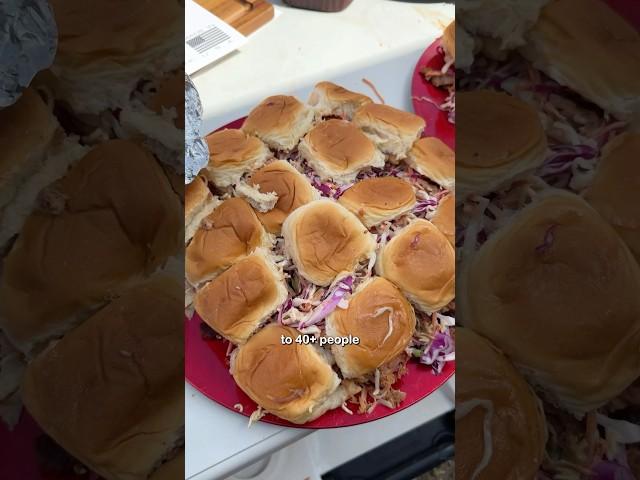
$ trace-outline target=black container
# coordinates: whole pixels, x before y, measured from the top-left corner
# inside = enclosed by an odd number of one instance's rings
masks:
[[[342,11],[351,4],[353,0],[284,0],[285,3],[293,7],[326,12],[335,12]]]

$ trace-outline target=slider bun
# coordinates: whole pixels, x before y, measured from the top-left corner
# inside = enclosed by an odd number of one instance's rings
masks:
[[[0,208],[4,208],[15,195],[18,187],[29,176],[40,168],[43,157],[58,127],[57,123],[49,108],[34,89],[28,88],[23,93],[19,100],[11,106],[0,110],[0,142],[2,146],[2,157],[0,157]]]
[[[278,198],[274,208],[265,213],[255,212],[268,232],[279,235],[284,221],[291,212],[303,205],[319,198],[319,193],[309,182],[307,178],[301,174],[286,161],[278,160],[259,169],[251,176],[250,185],[259,186],[259,191],[263,193],[275,192]]]
[[[455,21],[450,22],[444,30],[441,41],[442,46],[445,53],[445,60],[448,61],[455,60],[456,32],[456,26]]]
[[[513,0],[508,1],[500,0],[460,0],[456,4],[456,20],[462,23],[468,32],[474,37],[485,37],[495,41],[497,48],[504,51],[513,49],[525,43],[525,34],[537,21],[541,8],[551,0],[529,0],[525,1]],[[458,48],[459,55],[463,54],[464,49]],[[462,35],[458,34],[458,42]]]
[[[26,218],[36,206],[36,197],[42,189],[66,173],[69,166],[83,156],[87,148],[65,137],[51,111],[51,107],[46,105],[35,89],[27,88],[15,104],[0,110],[0,144],[2,148],[0,159],[0,249],[4,249],[8,240],[20,231]]]
[[[245,173],[261,166],[271,157],[271,153],[264,143],[259,139],[251,136],[241,130],[233,129],[226,129],[209,134],[206,138],[209,149],[209,162],[205,170],[205,175],[215,184],[220,187],[226,187],[238,182]]]
[[[204,218],[186,250],[186,260],[185,269],[187,279],[192,285],[196,286],[213,278],[239,260],[245,257],[259,247],[269,248],[271,241],[253,210],[246,201],[240,198],[231,198],[222,202],[211,214]]]
[[[401,179],[394,177],[379,177],[361,180],[343,193],[338,202],[358,217],[367,228],[395,218],[412,210],[416,202],[415,194],[412,185]]]
[[[582,198],[564,191],[550,190],[512,218],[508,224],[491,236],[470,261],[463,272],[461,290],[458,300],[465,324],[490,340],[501,349],[549,401],[577,415],[596,409],[615,397],[640,376],[640,268],[624,243],[615,232]]]
[[[105,299],[126,285],[153,271],[181,249],[183,244],[183,207],[160,166],[150,153],[135,143],[123,140],[111,140],[96,146],[72,167],[66,176],[51,186],[40,197],[40,208],[29,215],[19,236],[5,260],[0,293],[0,324],[16,346],[26,352],[37,343],[60,335],[81,320],[88,310],[104,303]]]
[[[456,231],[455,224],[455,195],[451,193],[442,198],[438,205],[437,209],[431,221],[445,236],[451,245],[455,248],[455,235]]]
[[[416,320],[413,308],[397,287],[384,278],[374,277],[361,285],[350,299],[347,309],[337,308],[326,320],[327,336],[346,336],[351,335],[359,337],[360,345],[332,346],[331,350],[345,378],[357,378],[372,372],[404,352],[414,333]]]
[[[507,94],[484,90],[457,93],[458,112],[456,118],[457,126],[456,161],[456,197],[458,202],[463,201],[471,194],[483,194],[508,186],[515,180],[534,171],[544,160],[547,150],[546,136],[537,111],[525,102]]]
[[[161,75],[179,68],[184,61],[184,50],[176,47],[184,38],[183,7],[178,1],[167,0],[159,2],[130,2],[126,0],[101,0],[89,2],[82,0],[50,0],[58,30],[57,52],[52,70],[55,76],[52,86],[56,96],[70,103],[75,112],[97,114],[108,108],[122,108],[130,104],[131,95],[141,80],[156,78]]]
[[[640,75],[640,35],[636,29],[604,2],[597,0],[556,0],[549,3],[542,11],[537,23],[527,34],[528,41],[521,50],[524,56],[532,62],[534,67],[544,72],[559,83],[567,86],[607,111],[620,116],[628,116],[640,109],[640,84],[637,80]]]
[[[319,116],[338,116],[350,120],[352,119],[356,110],[361,107],[374,102],[367,96],[362,94],[353,92],[330,82],[324,81],[317,84],[309,97],[308,104],[314,108]]]
[[[205,322],[219,334],[236,344],[243,344],[277,309],[287,299],[287,291],[282,275],[271,260],[264,252],[258,251],[234,265],[197,291],[194,301],[195,310]]]
[[[346,183],[354,181],[359,171],[367,167],[383,167],[385,163],[384,157],[371,140],[359,129],[347,120],[331,119],[318,124],[310,130],[300,143],[299,150],[301,155],[323,180],[330,179],[337,182]]]
[[[23,382],[23,401],[29,413],[55,442],[101,477],[110,480],[146,478],[175,445],[182,442],[184,421],[184,358],[181,284],[164,276],[132,289],[110,303],[34,359],[27,368]]]
[[[407,162],[412,168],[433,181],[445,189],[451,190],[455,188],[456,161],[454,151],[436,137],[424,137],[416,142],[408,155]]]
[[[259,138],[274,150],[292,150],[298,143],[300,139],[312,126],[314,119],[314,111],[292,96],[278,95],[269,97],[264,100],[250,112],[242,127],[243,131]]]
[[[359,262],[367,258],[373,253],[376,244],[374,235],[370,234],[358,218],[341,205],[331,200],[322,199],[311,202],[297,209],[285,220],[282,230],[287,251],[302,276],[312,283],[323,286],[329,285],[342,273],[353,272]]]
[[[594,178],[584,197],[611,225],[626,243],[638,261],[640,261],[640,218],[637,213],[637,206],[640,201],[640,164],[638,160],[640,156],[640,133],[626,133],[609,142],[604,149]]]
[[[298,330],[276,324],[270,324],[258,332],[244,345],[240,347],[232,358],[231,372],[238,386],[253,400],[268,412],[296,424],[302,424],[313,420],[329,410],[340,406],[346,397],[340,384],[340,380],[323,355],[314,346],[295,343],[295,339],[299,334]],[[292,338],[292,345],[282,345],[281,336]]]
[[[456,350],[465,353],[456,359],[456,479],[534,479],[545,456],[545,446],[547,438],[546,422],[540,402],[523,378],[500,351],[488,341],[467,328],[457,328],[456,333]]]
[[[202,176],[197,176],[192,182],[185,187],[185,244],[189,242],[197,230],[202,220],[210,214],[219,203],[214,197],[209,189],[206,178]]]
[[[419,219],[399,231],[382,249],[378,255],[376,266],[376,273],[396,284],[412,303],[419,309],[427,313],[439,310],[451,302],[455,295],[455,250],[441,231],[428,221]]]
[[[360,108],[356,113],[353,120],[355,125],[362,129],[365,134],[375,143],[382,153],[389,155],[392,161],[397,161],[405,158],[414,143],[421,135],[425,127],[425,121],[420,117],[411,113],[400,110],[387,105],[375,104],[369,104]]]

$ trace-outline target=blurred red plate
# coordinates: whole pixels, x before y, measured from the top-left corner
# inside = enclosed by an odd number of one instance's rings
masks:
[[[427,48],[418,61],[413,74],[411,94],[414,112],[425,120],[426,126],[423,136],[437,137],[451,148],[455,150],[455,126],[448,121],[446,112],[439,109],[438,105],[442,104],[447,96],[447,92],[426,81],[420,72],[425,67],[440,69],[444,64],[444,56],[438,51],[441,43],[439,38]]]
[[[229,343],[225,340],[203,340],[200,327],[202,321],[196,313],[191,320],[185,319],[185,375],[188,382],[207,397],[230,410],[248,417],[256,410],[257,406],[236,384],[230,373],[226,355]],[[269,414],[263,417],[261,421],[282,426],[318,429],[351,426],[368,422],[385,417],[410,406],[435,391],[451,377],[455,370],[455,362],[447,362],[442,373],[437,376],[433,375],[430,367],[411,361],[408,365],[408,372],[394,387],[406,392],[406,398],[398,408],[392,409],[378,405],[371,414],[349,414],[339,408],[328,412],[312,422],[302,425],[296,425]],[[242,405],[244,411],[240,412],[233,407],[238,404]]]
[[[195,313],[191,320],[185,319],[185,378],[191,385],[213,401],[235,412],[248,417],[257,409],[257,405],[238,387],[230,373],[226,355],[230,343],[225,340],[206,340],[202,338],[200,325],[204,322]],[[260,419],[267,423],[291,427],[316,429],[342,427],[361,424],[385,417],[408,407],[431,394],[446,382],[455,373],[455,362],[447,362],[441,374],[437,376],[433,375],[430,367],[411,361],[408,365],[408,373],[393,386],[406,393],[406,398],[398,408],[392,410],[379,404],[371,414],[356,414],[351,415],[339,408],[328,412],[312,422],[302,425],[297,425],[269,414]],[[244,121],[244,117],[219,128],[240,128]],[[244,408],[240,413],[234,406],[239,404]]]

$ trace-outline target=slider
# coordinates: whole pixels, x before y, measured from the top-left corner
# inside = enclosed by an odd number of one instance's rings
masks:
[[[602,108],[606,112],[622,117],[629,117],[640,110],[640,59],[640,35],[635,27],[617,13],[605,2],[598,0],[552,0],[542,10],[537,22],[526,35],[528,41],[519,51],[536,67],[560,84],[566,86]]]
[[[189,282],[195,286],[212,279],[234,263],[247,256],[259,247],[269,248],[271,244],[271,239],[261,224],[253,210],[247,202],[240,198],[230,198],[220,203],[214,211],[203,219],[186,249],[186,276]]]
[[[405,158],[416,140],[421,136],[425,126],[425,121],[417,115],[385,105],[371,103],[364,106],[357,110],[354,116],[353,121],[376,145],[381,152],[388,156],[393,163]]]
[[[546,455],[547,427],[541,403],[525,380],[503,354],[487,340],[467,328],[457,328],[456,333],[456,351],[465,353],[458,356],[456,366],[456,473],[455,478],[460,480],[481,479],[535,479]]]
[[[416,320],[413,308],[398,288],[386,279],[379,277],[373,277],[358,287],[345,309],[338,308],[326,319],[326,332],[329,337],[341,337],[352,335],[359,338],[359,345],[332,345],[331,350],[344,378],[358,378],[370,373],[404,353],[414,333]]]
[[[435,226],[427,220],[418,219],[397,232],[385,246],[379,252],[376,264],[376,270],[378,274],[394,283],[419,310],[429,313],[439,310],[449,304],[455,298],[455,250],[442,232]]]
[[[219,334],[236,344],[243,344],[276,310],[287,299],[287,290],[282,273],[278,271],[272,260],[265,251],[258,251],[235,264],[196,292],[194,302],[195,310],[205,322]]]
[[[309,180],[286,161],[278,160],[264,166],[253,173],[249,181],[250,185],[256,188],[262,193],[276,192],[277,202],[273,208],[265,212],[256,211],[257,216],[269,233],[280,234],[282,225],[289,214],[299,207],[319,198],[319,192],[310,184]]]
[[[367,228],[371,227],[400,216],[412,210],[416,203],[416,197],[412,186],[406,181],[396,177],[379,177],[365,179],[356,183],[339,198],[338,202],[358,217]]]
[[[301,332],[292,328],[276,324],[270,324],[258,332],[244,345],[233,352],[231,363],[231,373],[239,387],[254,401],[268,412],[293,423],[300,424],[310,422],[329,410],[340,407],[349,396],[346,388],[340,386],[340,379],[318,347],[294,342]],[[282,335],[294,339],[290,345],[283,345],[281,339]]]
[[[455,248],[455,196],[452,192],[443,197],[440,201],[434,215],[431,219],[431,223],[437,227],[445,236],[451,245]]]
[[[633,133],[629,132],[619,136],[609,142],[604,148],[595,174],[590,185],[583,196],[616,231],[620,237],[624,240],[638,261],[640,261],[640,219],[637,212],[637,207],[639,202],[640,184],[640,133]]]
[[[83,156],[88,149],[67,138],[52,113],[52,107],[45,102],[38,91],[32,88],[27,88],[13,105],[0,110],[0,142],[4,161],[0,167],[2,191],[0,198],[0,248],[6,249],[8,241],[20,231],[27,216],[35,207],[38,193],[46,186],[64,175],[69,167]]]
[[[57,98],[63,98],[76,113],[97,115],[108,109],[122,108],[130,105],[131,95],[143,80],[152,80],[179,68],[184,61],[184,53],[181,47],[184,33],[184,8],[178,1],[166,0],[155,2],[131,2],[124,0],[100,0],[89,2],[82,0],[50,0],[58,30],[57,52],[52,70],[56,79],[51,84]]]
[[[27,368],[23,382],[23,399],[25,407],[43,430],[68,452],[101,477],[110,480],[147,478],[165,463],[167,469],[184,444],[184,359],[181,286],[165,276],[133,288],[115,299],[34,359]]]
[[[110,140],[94,147],[59,180],[41,192],[38,199],[38,208],[29,214],[17,239],[4,261],[4,270],[0,287],[0,324],[15,346],[26,352],[65,332],[87,318],[94,308],[102,305],[124,285],[140,280],[164,264],[166,260],[180,250],[182,243],[182,206],[164,172],[150,152],[137,144],[126,140]]]
[[[193,181],[185,186],[185,244],[188,244],[196,232],[202,222],[215,208],[220,202],[214,197],[209,188],[206,178],[200,175],[196,177]]]
[[[209,162],[203,173],[217,186],[223,188],[237,183],[245,173],[260,167],[271,157],[271,153],[267,147],[260,139],[251,136],[241,130],[233,129],[226,129],[209,134],[206,138],[209,149]]]
[[[242,127],[242,131],[259,138],[273,150],[291,151],[296,146],[303,135],[312,127],[315,115],[313,110],[292,96],[279,95],[268,97],[250,112]]]
[[[456,167],[455,152],[440,140],[434,137],[424,137],[417,141],[409,153],[405,163],[422,175],[428,178],[445,189],[451,190],[455,188],[455,179]]]
[[[463,202],[471,195],[476,194],[480,195],[508,187],[516,180],[534,172],[543,162],[547,153],[547,139],[538,112],[527,103],[510,95],[487,90],[458,92],[457,109],[456,182],[456,202]]]
[[[322,199],[311,202],[295,210],[284,222],[282,232],[287,252],[293,261],[302,277],[317,285],[328,286],[341,274],[354,271],[358,263],[370,257],[375,249],[375,237],[367,231],[366,227],[348,210],[333,200]]]
[[[640,376],[640,268],[626,245],[602,217],[579,196],[552,188],[511,218],[508,223],[489,238],[469,261],[462,272],[460,292],[457,299],[465,324],[494,343],[527,377],[546,400],[579,417],[605,404],[617,396]]]
[[[348,120],[352,120],[356,110],[365,105],[373,103],[368,96],[350,91],[331,82],[324,81],[317,83],[308,100],[308,104],[314,108],[318,117],[335,116]]]
[[[377,149],[372,141],[358,128],[350,122],[338,119],[331,119],[319,123],[310,130],[300,143],[299,150],[301,155],[319,176],[321,180],[330,179],[339,183],[346,183],[353,182],[360,171],[369,167],[383,167],[385,163],[384,155]]]

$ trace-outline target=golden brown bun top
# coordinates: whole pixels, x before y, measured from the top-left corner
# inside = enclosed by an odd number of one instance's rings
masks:
[[[355,212],[361,219],[367,210],[373,209],[377,212],[384,211],[394,212],[412,204],[416,201],[415,193],[411,185],[407,182],[399,178],[393,177],[378,177],[365,179],[358,182],[343,193],[339,200],[340,203],[356,206],[357,205],[361,211]]]
[[[609,142],[603,151],[602,158],[598,166],[597,172],[591,184],[585,194],[585,198],[618,232],[627,243],[636,257],[640,260],[640,218],[637,213],[637,207],[639,198],[640,170],[640,133],[626,133]]]
[[[58,29],[58,62],[61,57],[72,58],[81,63],[92,60],[96,57],[115,57],[139,54],[165,40],[171,34],[184,28],[182,21],[184,14],[183,8],[177,0],[162,0],[154,2],[132,2],[125,0],[97,0],[88,2],[84,0],[50,0]]]
[[[223,335],[242,337],[237,330],[246,328],[246,325],[238,325],[238,320],[246,318],[255,312],[273,304],[278,295],[278,289],[271,269],[261,255],[251,255],[232,266],[197,292],[194,303],[197,312],[210,326]]]
[[[343,87],[327,81],[317,83],[309,99],[309,105],[316,105],[320,102],[319,91],[322,91],[330,101],[341,103],[351,103],[357,106],[362,106],[373,102],[368,96],[348,90]]]
[[[348,210],[337,203],[327,200],[318,200],[307,205],[296,212],[296,217],[293,227],[285,223],[284,228],[292,228],[289,237],[296,245],[300,262],[299,268],[316,277],[321,277],[328,284],[339,274],[351,268],[358,258],[362,258],[369,249],[370,236],[365,226]]]
[[[203,203],[212,195],[209,189],[207,180],[201,175],[199,175],[190,183],[185,186],[185,218],[192,217],[195,211],[198,211]]]
[[[209,134],[206,138],[209,149],[209,167],[228,167],[242,165],[263,149],[263,143],[257,138],[249,135],[243,131],[238,129],[225,129]]]
[[[442,198],[435,213],[431,221],[445,236],[455,248],[455,194],[450,193],[443,198]]]
[[[350,122],[338,119],[331,119],[318,124],[307,133],[305,139],[314,152],[316,159],[327,164],[328,168],[337,171],[350,170],[354,165],[361,165],[370,162],[375,152],[375,146],[363,132]]]
[[[268,132],[274,130],[284,130],[288,126],[293,126],[299,117],[300,113],[304,111],[306,106],[293,96],[279,95],[268,97],[252,110],[244,122],[242,128],[246,133],[254,134],[257,132]]]
[[[428,297],[438,296],[453,287],[455,267],[455,252],[444,235],[430,222],[421,219],[415,221],[398,232],[384,248],[384,276],[394,281],[404,290],[408,290],[416,295]]]
[[[412,113],[397,109],[388,105],[374,103],[370,103],[360,108],[356,113],[354,120],[359,123],[365,120],[372,122],[379,122],[391,125],[401,131],[412,133],[425,127],[425,121],[420,117]]]
[[[540,138],[544,136],[543,128],[536,110],[526,103],[510,95],[486,90],[457,93],[458,111],[456,115],[457,138],[456,145],[456,161],[458,165],[470,168],[488,168],[500,166],[512,161],[525,153],[540,142]]]
[[[618,113],[637,113],[638,105],[637,98],[640,92],[636,79],[640,74],[640,34],[634,25],[612,8],[610,4],[596,0],[553,0],[542,9],[537,23],[529,33],[529,44],[525,46],[525,54],[541,65],[562,83],[608,110]]]
[[[2,155],[0,155],[0,178],[4,179],[5,175],[10,178],[9,172],[20,166],[18,164],[28,159],[31,153],[45,147],[52,137],[57,125],[54,118],[49,109],[36,91],[28,88],[23,93],[19,100],[11,106],[0,110],[0,145],[2,145]]]
[[[455,36],[456,30],[455,21],[453,21],[447,25],[443,32],[442,41],[442,46],[446,54],[454,59],[455,59]]]
[[[106,306],[30,363],[23,381],[23,397],[26,408],[48,435],[79,460],[107,478],[126,478],[123,473],[128,472],[144,479],[155,463],[168,449],[168,442],[184,423],[183,387],[184,359],[182,312],[182,284],[167,278],[160,278],[130,290]]]
[[[550,191],[520,213],[507,225],[490,237],[473,258],[464,277],[466,295],[461,299],[467,324],[490,340],[516,363],[544,373],[548,379],[538,378],[550,394],[576,410],[590,409],[615,396],[640,375],[640,296],[640,269],[628,249],[614,231],[582,198],[564,191]]]
[[[256,212],[259,219],[270,233],[280,233],[283,222],[290,213],[299,207],[313,200],[317,195],[314,189],[306,178],[298,172],[286,161],[278,160],[261,168],[254,173],[250,180],[251,185],[260,185],[259,191],[263,193],[275,192],[278,196],[278,200],[274,208],[266,213]]]
[[[157,91],[152,97],[150,106],[152,110],[161,115],[164,107],[164,109],[174,108],[176,113],[176,117],[174,122],[177,128],[184,129],[185,125],[184,80],[183,72],[179,71],[169,75],[161,81]]]
[[[435,137],[423,137],[414,144],[411,151],[411,156],[416,162],[418,166],[422,168],[424,172],[432,172],[440,176],[455,179],[455,161],[456,163],[455,153],[451,148],[439,139]]]
[[[186,271],[195,278],[200,278],[206,274],[228,266],[240,257],[247,255],[262,243],[263,228],[251,207],[243,198],[231,198],[224,201],[209,215],[204,219],[186,250]]]
[[[251,337],[245,345],[239,348],[232,365],[232,373],[236,381],[248,395],[264,408],[273,412],[292,411],[300,410],[304,412],[310,405],[310,399],[316,398],[332,381],[333,371],[311,345],[297,344],[295,340],[299,334],[298,330],[277,324],[270,324]],[[292,338],[292,345],[282,345],[281,336]]]
[[[3,317],[11,324],[11,333],[25,340],[52,326],[86,303],[99,301],[128,278],[153,270],[181,248],[184,221],[181,204],[162,169],[151,154],[133,142],[122,140],[111,140],[95,147],[73,167],[65,177],[50,187],[44,195],[45,210],[37,210],[29,216],[18,239],[6,260],[2,286],[0,290]]]
[[[404,351],[413,335],[415,327],[415,315],[411,305],[397,287],[387,280],[380,277],[375,277],[355,293],[350,299],[347,309],[337,308],[332,315],[332,322],[338,335],[345,336],[351,334],[360,338],[360,345],[350,345],[343,347],[350,361],[356,363],[353,368],[360,371],[364,374],[372,371],[391,360]]]
[[[466,352],[457,359],[456,374],[456,479],[470,480],[481,465],[486,448],[490,454],[487,465],[479,472],[478,479],[517,479],[534,478],[544,457],[546,437],[546,425],[538,401],[526,382],[511,364],[491,343],[467,328],[457,328],[456,333],[456,351]],[[491,446],[485,444],[487,438],[491,440]]]

